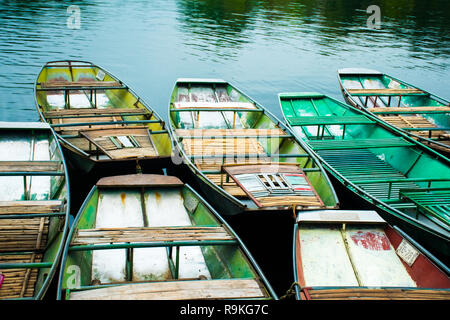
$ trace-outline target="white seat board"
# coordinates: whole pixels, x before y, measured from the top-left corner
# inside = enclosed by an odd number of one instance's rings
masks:
[[[322,227],[320,228],[301,225],[299,228],[299,234],[303,272],[306,286],[359,286],[349,258],[346,251],[344,242],[341,233],[339,229]]]
[[[129,191],[125,192],[116,190],[102,190],[99,196],[96,223],[96,228],[113,228],[136,227],[144,227],[142,208],[141,207],[140,192]],[[92,280],[98,280],[102,283],[118,282],[126,280],[126,249],[114,249],[110,250],[97,250],[93,251],[92,262]]]
[[[145,200],[147,211],[147,220],[150,227],[169,226],[188,226],[192,225],[188,213],[183,204],[183,198],[178,188],[171,190],[167,189],[161,193],[158,191],[150,191],[145,193]],[[202,275],[211,280],[211,276],[207,267],[200,247],[180,247],[179,274],[179,278],[196,278]],[[173,254],[173,261],[175,261],[176,251],[174,247]]]

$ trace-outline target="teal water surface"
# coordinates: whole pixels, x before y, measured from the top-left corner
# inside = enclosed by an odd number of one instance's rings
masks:
[[[34,103],[33,84],[42,65],[49,60],[74,59],[91,61],[105,68],[129,85],[163,117],[167,119],[167,107],[170,93],[176,79],[180,77],[211,77],[229,80],[277,115],[281,115],[276,94],[283,91],[318,91],[342,100],[337,80],[336,69],[346,67],[363,67],[376,69],[393,75],[448,99],[450,60],[450,2],[445,0],[362,1],[358,0],[300,0],[294,1],[272,0],[153,0],[120,1],[116,0],[89,1],[0,1],[0,121],[39,121]],[[365,12],[371,4],[380,7],[381,29],[368,28],[367,21],[372,14]],[[73,29],[73,12],[68,11],[69,4],[78,6],[80,15],[79,29]]]

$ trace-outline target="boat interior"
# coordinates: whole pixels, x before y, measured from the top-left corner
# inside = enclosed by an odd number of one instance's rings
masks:
[[[86,62],[63,61],[47,63],[39,74],[36,84],[36,101],[44,118],[62,138],[62,145],[94,161],[142,158],[149,158],[170,156],[171,150],[170,138],[162,120],[124,84],[97,66]]]
[[[298,136],[307,142],[321,158],[344,177],[367,192],[372,196],[420,221],[449,235],[450,211],[450,171],[447,164],[421,149],[413,142],[380,126],[373,118],[367,116],[360,111],[338,101],[317,93],[280,93],[280,104],[286,119]]]
[[[380,73],[370,74],[352,74],[340,73],[340,78],[342,85],[348,92],[352,96],[352,100],[360,106],[375,114],[381,119],[392,125],[403,129],[413,134],[441,142],[450,146],[450,121],[448,115],[450,112],[450,107],[449,103],[411,86],[401,81]]]
[[[66,258],[63,285],[66,299],[174,299],[269,298],[268,294],[248,259],[241,249],[234,235],[210,210],[197,196],[190,187],[186,186],[177,178],[153,175],[132,175],[105,178],[101,179],[86,201],[79,215],[76,227],[71,239]],[[79,266],[77,281],[72,282],[71,266]]]
[[[39,293],[53,265],[55,257],[61,245],[67,207],[66,198],[67,194],[64,167],[56,142],[49,128],[6,128],[0,124],[0,160],[0,273],[3,279],[0,289],[0,299],[25,298],[31,298]],[[11,123],[19,127],[21,123]]]
[[[179,79],[172,94],[170,108],[170,118],[176,143],[180,145],[185,155],[198,170],[213,184],[239,200],[250,208],[260,209],[277,207],[316,208],[332,208],[337,206],[337,201],[329,183],[321,169],[293,136],[269,116],[264,110],[248,97],[226,82],[219,80],[207,80]]]
[[[297,280],[302,289],[300,293],[302,299],[407,299],[416,300],[449,299],[450,293],[448,289],[450,282],[448,276],[434,265],[399,233],[384,222],[375,211],[334,211],[330,210],[325,212],[309,212],[298,216],[297,222],[295,250],[296,254],[295,264]]]

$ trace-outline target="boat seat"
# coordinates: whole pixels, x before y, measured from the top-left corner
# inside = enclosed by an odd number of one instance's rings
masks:
[[[135,243],[142,242],[155,242],[178,241],[193,241],[216,240],[234,240],[234,237],[227,232],[223,227],[197,227],[188,226],[184,227],[164,227],[112,228],[88,229],[82,229],[78,230],[76,235],[73,239],[71,245],[85,245],[105,243],[112,243],[131,242]]]
[[[42,89],[43,88],[51,88],[57,90],[57,89],[74,88],[84,88],[88,89],[92,88],[113,87],[120,87],[123,85],[122,84],[116,81],[70,81],[72,82],[66,81],[50,81],[48,82],[44,82],[40,83]]]
[[[437,130],[432,130],[431,135],[432,138],[437,138],[445,135],[445,131],[438,129],[436,125],[422,116],[416,115],[411,116],[397,115],[385,115],[383,116],[379,115],[378,117],[392,125],[406,130],[411,129],[418,129],[423,128],[423,131],[417,131],[415,130],[414,134],[427,138],[429,137],[430,129],[435,129]]]
[[[126,114],[135,115],[143,115],[150,114],[150,111],[143,109],[139,109],[119,108],[111,109],[83,108],[78,109],[65,109],[55,110],[44,112],[44,118],[62,118],[91,116],[106,115],[122,115]]]
[[[63,202],[58,200],[36,201],[31,200],[29,201],[0,201],[0,215],[21,214],[36,214],[45,213],[60,212],[63,206]]]
[[[413,88],[409,89],[392,89],[386,88],[384,89],[348,89],[349,94],[356,96],[376,96],[374,95],[383,96],[397,96],[402,95],[400,96],[415,95],[426,95],[426,93],[418,89]]]
[[[62,167],[62,163],[59,161],[0,161],[0,172],[57,172],[64,173],[61,171]]]
[[[84,137],[104,153],[110,158],[115,160],[122,159],[136,158],[157,157],[158,153],[153,143],[148,129],[144,126],[135,126],[131,127],[125,127],[98,129],[79,131],[80,135]],[[124,139],[122,144],[120,139]]]
[[[385,139],[355,139],[333,140],[312,140],[309,142],[314,150],[320,150],[343,149],[360,149],[373,148],[396,147],[401,147],[410,146],[414,144],[407,141],[402,138],[387,138]]]
[[[330,300],[357,299],[372,300],[376,299],[397,300],[450,300],[450,290],[446,289],[441,290],[427,289],[411,289],[391,288],[387,289],[381,288],[355,288],[333,289],[324,289],[306,288],[302,290],[302,295],[308,299],[316,300],[321,299]]]
[[[400,197],[407,200],[411,201],[421,208],[423,212],[432,216],[438,219],[444,223],[448,226],[450,226],[450,189],[436,190],[424,190],[404,191],[400,191]]]
[[[192,137],[213,137],[220,138],[255,137],[257,136],[262,137],[283,136],[287,134],[282,130],[278,128],[272,129],[176,129],[175,131],[177,136],[186,139]]]
[[[0,271],[4,277],[3,283],[0,287],[0,299],[12,299],[32,297],[34,296],[34,291],[39,269],[35,268],[31,269],[21,268],[16,268],[14,269],[5,269]],[[0,254],[0,265],[4,263],[10,264],[27,263],[38,263],[42,261],[42,253],[24,253],[4,254]]]
[[[202,102],[176,102],[173,104],[176,110],[183,109],[200,109],[199,112],[202,109],[224,109],[225,112],[227,108],[228,109],[236,110],[239,109],[246,110],[251,109],[249,110],[257,109],[253,103],[247,102]]]
[[[370,119],[365,116],[335,116],[329,115],[331,116],[314,116],[296,117],[288,118],[289,123],[294,126],[299,125],[303,126],[320,125],[340,125],[363,124],[368,124],[375,123],[375,121]]]
[[[263,298],[267,297],[257,280],[252,279],[218,279],[214,280],[203,280],[175,281],[144,283],[113,286],[96,289],[77,291],[69,291],[69,300],[118,300],[122,299],[135,300],[160,300],[164,299],[171,300],[187,300],[210,299],[234,299]]]
[[[450,106],[418,106],[416,107],[382,107],[368,108],[367,110],[374,113],[428,113],[426,112],[435,113],[449,113],[450,111]]]

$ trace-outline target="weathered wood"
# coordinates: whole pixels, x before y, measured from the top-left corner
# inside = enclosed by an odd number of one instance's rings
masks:
[[[242,298],[263,298],[267,296],[261,287],[259,283],[255,280],[220,279],[220,280],[177,281],[134,284],[80,291],[72,291],[70,294],[70,300],[116,300],[120,299],[127,300],[150,300],[154,299],[161,300],[221,299]]]
[[[141,108],[137,109],[125,108],[118,108],[112,109],[63,109],[55,110],[44,112],[44,117],[49,118],[56,118],[66,116],[71,116],[78,117],[76,116],[97,115],[108,115],[115,114],[120,115],[124,113],[128,114],[132,114],[141,115],[150,114],[149,110]]]
[[[135,187],[158,186],[180,186],[184,185],[182,181],[176,177],[172,176],[168,176],[152,174],[132,174],[130,175],[124,175],[108,177],[101,178],[97,183],[97,187]]]
[[[416,107],[383,107],[367,108],[367,110],[374,113],[393,112],[404,112],[406,111],[411,112],[426,113],[426,111],[435,111],[450,112],[450,107],[448,106],[418,106]]]
[[[81,229],[77,231],[77,234],[72,241],[71,245],[82,245],[106,243],[135,242],[151,242],[174,241],[230,240],[235,238],[222,227],[150,227],[148,228],[111,228],[89,229]]]
[[[198,101],[196,102],[175,102],[173,105],[175,109],[225,109],[223,110],[230,109],[241,109],[244,111],[249,109],[252,110],[257,109],[253,103],[247,102],[214,102]]]
[[[158,153],[151,140],[149,132],[146,127],[121,127],[114,129],[108,129],[85,131],[81,131],[79,133],[91,142],[112,159],[116,160],[123,159],[136,158],[157,157]],[[110,139],[111,136],[133,136],[138,142],[141,147],[125,148],[117,148]]]
[[[38,201],[31,200],[29,201],[0,201],[0,214],[26,214],[28,213],[32,214],[57,212],[61,211],[63,202],[58,200],[54,200]]]
[[[56,89],[62,87],[70,88],[73,87],[87,87],[85,88],[94,87],[120,87],[123,85],[116,81],[70,81],[72,82],[66,81],[50,81],[48,82],[44,82],[40,83],[41,87],[44,88],[54,88]]]
[[[49,161],[0,161],[0,172],[50,172],[59,171],[62,165],[61,162]]]
[[[352,95],[365,95],[363,94],[372,95],[404,95],[419,94],[423,94],[424,92],[418,89],[414,88],[396,89],[391,89],[387,88],[385,89],[348,89],[348,92]]]
[[[287,134],[281,129],[278,128],[274,129],[176,129],[175,131],[178,137],[207,136],[258,136],[258,135],[263,137],[270,136],[281,136]]]

